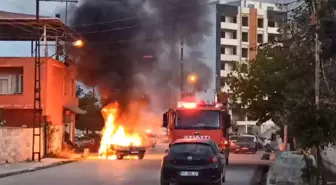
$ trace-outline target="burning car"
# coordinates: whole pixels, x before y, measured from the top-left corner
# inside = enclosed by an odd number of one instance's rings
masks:
[[[104,153],[105,157],[109,158],[109,156],[115,156],[116,159],[121,160],[125,157],[131,157],[131,159],[134,155],[137,159],[141,159],[140,160],[144,158],[145,152],[146,150],[144,146],[134,146],[131,144],[130,146],[112,145],[107,150],[105,154]]]
[[[118,159],[120,160],[127,156],[130,157],[135,156],[139,159],[143,159],[145,154],[146,149],[143,142],[143,138],[139,134],[135,132],[126,131],[124,127],[120,124],[118,124],[117,114],[118,108],[118,104],[112,104],[107,106],[102,109],[102,113],[104,117],[105,121],[105,125],[102,131],[102,136],[98,153],[100,157],[108,159]]]

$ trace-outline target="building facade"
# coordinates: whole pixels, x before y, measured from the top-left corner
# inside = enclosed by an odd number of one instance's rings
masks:
[[[74,138],[75,124],[75,114],[84,113],[83,111],[78,108],[78,99],[76,95],[76,83],[75,79],[76,75],[76,71],[74,66],[65,65],[64,63],[54,59],[49,59],[41,58],[41,100],[43,120],[44,123],[48,122],[58,131],[54,133],[53,145],[52,148],[61,149],[66,134],[70,139]],[[0,118],[3,125],[1,126],[12,127],[20,127],[31,128],[33,127],[34,97],[34,65],[35,59],[32,57],[2,57],[0,60]]]
[[[254,1],[249,1],[244,0],[221,4],[217,4],[216,29],[216,63],[216,75],[221,78],[217,78],[217,86],[225,97],[229,97],[231,93],[229,86],[226,83],[226,77],[231,72],[234,65],[238,63],[248,62],[256,57],[258,46],[263,43],[274,41],[279,35],[279,28],[281,24],[286,18],[287,14],[279,7],[275,4],[265,3]],[[256,121],[249,120],[244,110],[239,107],[230,107],[233,122],[238,125],[238,129],[240,133],[258,133],[266,131],[260,127],[255,126]]]

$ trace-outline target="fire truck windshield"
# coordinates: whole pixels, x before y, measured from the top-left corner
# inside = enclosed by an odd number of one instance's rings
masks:
[[[207,110],[178,110],[176,114],[175,127],[175,129],[219,129],[220,127],[220,113],[219,111]]]

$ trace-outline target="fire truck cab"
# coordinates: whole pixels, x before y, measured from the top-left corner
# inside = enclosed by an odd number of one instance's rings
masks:
[[[229,151],[229,139],[228,130],[231,126],[231,117],[226,108],[226,107],[221,104],[210,104],[191,102],[178,102],[178,106],[173,109],[170,109],[163,114],[163,127],[167,128],[168,135],[169,139],[169,146],[178,139],[185,138],[210,139],[214,140],[222,151],[226,154],[228,163]]]

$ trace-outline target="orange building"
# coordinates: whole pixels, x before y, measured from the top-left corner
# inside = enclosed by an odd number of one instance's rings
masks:
[[[84,111],[78,108],[78,99],[76,95],[76,85],[75,81],[76,73],[74,66],[70,65],[65,65],[64,63],[54,59],[48,59],[47,61],[43,58],[41,58],[41,97],[42,113],[44,120],[50,122],[53,126],[57,126],[62,132],[60,133],[68,132],[72,140],[74,136],[75,124],[75,114],[80,113],[85,113]],[[35,59],[32,57],[5,57],[0,59],[0,97],[1,119],[5,121],[5,126],[12,127],[33,127],[34,86],[34,65]]]
[[[39,161],[47,152],[56,153],[62,149],[62,145],[65,139],[74,139],[75,123],[75,114],[86,112],[78,108],[78,100],[76,96],[76,82],[75,84],[76,71],[75,67],[69,64],[70,60],[64,48],[72,43],[80,37],[77,33],[73,32],[60,18],[58,13],[54,17],[40,16],[37,21],[36,15],[32,15],[12,12],[0,11],[0,41],[19,41],[32,42],[31,51],[31,57],[4,57],[0,58],[0,131],[6,132],[10,142],[5,144],[12,147],[6,147],[8,151],[2,151],[2,156],[12,157],[10,154],[14,152],[21,154],[16,160],[26,160],[28,157],[35,161],[37,153]],[[55,46],[55,53],[48,53],[48,46]],[[41,124],[38,123],[40,115],[42,117]],[[35,83],[42,85],[34,87]],[[35,49],[32,41],[36,42]],[[37,51],[44,51],[42,55]],[[46,127],[46,123],[51,126]],[[15,130],[18,132],[11,132]]]

